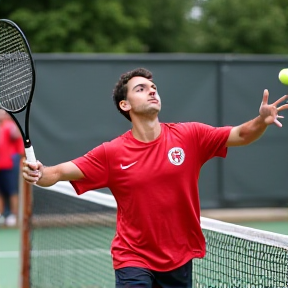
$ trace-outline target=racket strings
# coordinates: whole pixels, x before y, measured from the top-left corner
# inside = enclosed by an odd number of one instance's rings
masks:
[[[17,29],[11,26],[1,23],[0,28],[0,106],[10,111],[15,112],[26,106],[29,100],[33,82],[33,69],[29,52],[21,35]]]

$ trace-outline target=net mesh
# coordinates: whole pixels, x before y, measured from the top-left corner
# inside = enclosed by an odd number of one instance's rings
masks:
[[[30,279],[31,287],[44,288],[53,287],[110,288],[115,287],[114,273],[110,253],[110,244],[115,233],[116,205],[114,198],[109,194],[92,191],[78,197],[69,183],[61,182],[48,189],[33,187],[33,213],[31,225],[31,254]],[[201,217],[201,221],[207,244],[207,256],[203,259],[193,259],[193,287],[202,288],[206,287],[231,288],[241,287],[250,288],[270,288],[288,287],[288,236],[276,234],[239,226]]]
[[[28,102],[33,88],[33,68],[32,60],[30,59],[30,55],[25,42],[20,32],[13,26],[6,22],[0,21],[0,107],[12,112],[17,112],[24,108]]]
[[[113,200],[111,206],[105,194],[95,193],[86,193],[82,196],[73,197],[71,194],[75,196],[75,192],[70,193],[60,186],[55,187],[60,191],[66,193],[57,193],[51,190],[44,190],[34,186],[33,193],[33,209],[31,242],[32,243],[30,277],[31,287],[39,288],[58,287],[88,288],[114,287],[114,273],[110,253],[110,244],[115,232],[116,206]],[[106,206],[100,203],[106,202]],[[74,189],[70,185],[69,189]]]
[[[202,218],[202,227],[207,243],[207,253],[205,259],[194,259],[193,281],[195,286],[200,288],[209,287],[209,288],[216,287],[236,288],[240,287],[259,288],[271,288],[288,287],[288,236],[267,232],[226,223],[206,218]]]

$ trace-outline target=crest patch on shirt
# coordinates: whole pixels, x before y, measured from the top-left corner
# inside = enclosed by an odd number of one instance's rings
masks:
[[[184,150],[182,148],[178,147],[173,147],[175,148],[170,149],[168,153],[168,158],[170,162],[174,165],[180,165],[184,162],[185,156]]]

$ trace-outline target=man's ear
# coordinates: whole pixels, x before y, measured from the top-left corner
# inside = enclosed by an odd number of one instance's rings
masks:
[[[119,103],[119,107],[124,111],[129,111],[131,109],[131,105],[130,105],[129,101],[125,100],[121,100]]]

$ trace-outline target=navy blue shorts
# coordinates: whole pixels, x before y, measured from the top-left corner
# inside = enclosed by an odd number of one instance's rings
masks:
[[[162,272],[150,270],[145,268],[135,267],[128,267],[122,268],[115,270],[115,274],[116,288],[192,288],[192,260],[191,260],[182,266],[171,271],[166,272]]]
[[[11,169],[7,169],[1,170],[0,168],[0,194],[4,195],[10,197],[8,196],[14,195],[18,193],[19,185],[19,174],[20,162],[21,156],[17,154],[12,155],[13,164],[13,168]]]
[[[14,185],[13,190],[16,190],[14,191],[18,192],[19,186],[19,180],[20,164],[21,156],[18,154],[15,154],[12,156],[13,164],[14,182],[13,180]]]
[[[10,196],[17,193],[18,192],[17,189],[15,191],[15,174],[13,170],[14,169],[9,169],[5,170],[0,170],[0,194],[6,196]]]

